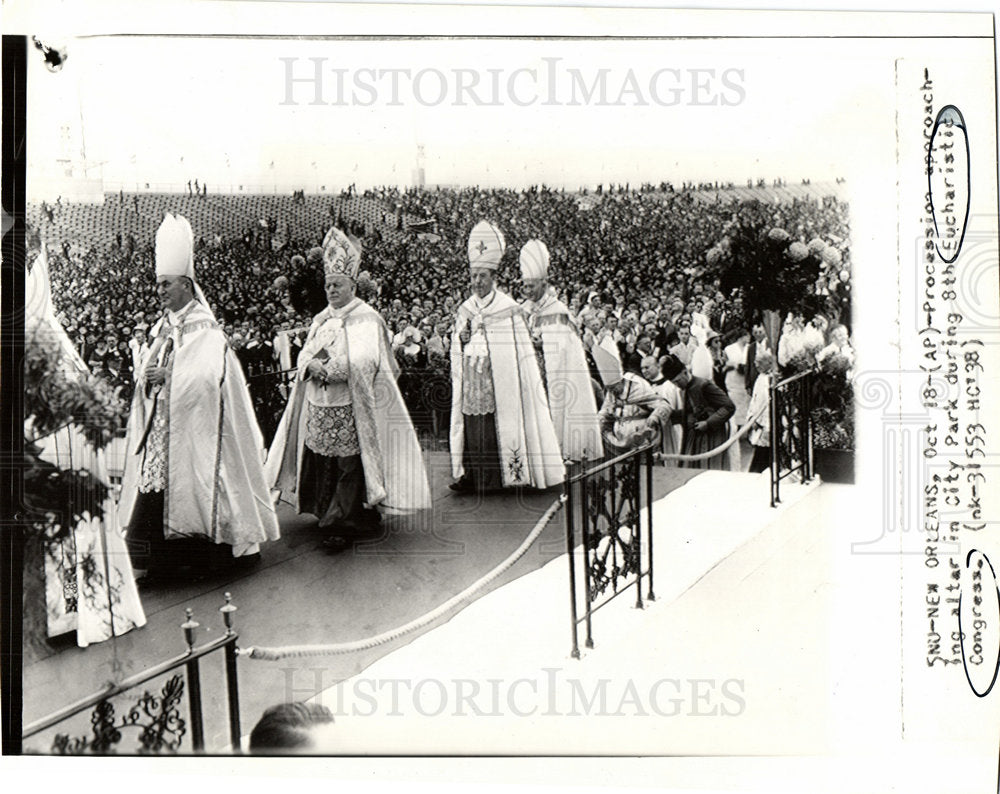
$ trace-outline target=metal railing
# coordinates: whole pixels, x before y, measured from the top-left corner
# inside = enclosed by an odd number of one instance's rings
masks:
[[[771,446],[770,487],[771,507],[775,507],[780,501],[780,481],[797,474],[803,482],[808,482],[813,477],[813,447],[812,390],[813,370],[808,370],[770,385],[770,440]]]
[[[592,616],[634,584],[637,608],[643,608],[642,579],[648,579],[647,601],[655,600],[653,585],[653,550],[652,473],[654,445],[650,444],[589,467],[587,459],[572,465],[564,485],[566,540],[569,569],[572,638],[572,657],[580,658],[578,628],[581,621],[586,627],[585,647],[593,648]],[[578,616],[576,558],[577,524],[583,549],[584,615]],[[642,547],[642,510],[646,511],[646,553]],[[643,569],[644,557],[648,566]]]
[[[186,611],[186,620],[181,626],[188,647],[187,651],[75,702],[27,725],[22,732],[23,742],[91,708],[91,735],[72,736],[64,732],[55,735],[49,752],[55,754],[114,754],[129,730],[138,731],[138,753],[176,753],[181,747],[190,726],[191,750],[197,753],[205,749],[204,724],[199,659],[221,649],[224,655],[229,737],[232,750],[238,752],[241,744],[236,647],[238,636],[233,627],[233,616],[237,609],[231,602],[231,594],[225,593],[226,604],[220,608],[226,631],[222,637],[194,648],[195,632],[199,627],[189,607]],[[116,715],[112,699],[144,685],[151,681],[181,668],[185,671],[169,678],[157,695],[145,690],[122,716]],[[184,720],[180,710],[186,684],[188,699],[188,723]]]

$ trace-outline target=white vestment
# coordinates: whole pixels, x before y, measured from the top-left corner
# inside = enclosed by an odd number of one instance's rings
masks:
[[[525,486],[545,488],[561,483],[564,478],[564,465],[557,434],[552,422],[534,349],[521,306],[504,293],[495,290],[484,300],[472,295],[458,308],[451,350],[453,395],[450,441],[453,476],[460,479],[465,472],[463,460],[464,454],[463,380],[466,357],[488,359],[491,371],[495,409],[494,417],[499,448],[500,466],[504,487]],[[464,350],[459,336],[468,328],[472,336]]]
[[[268,453],[265,469],[268,486],[280,492],[280,498],[298,507],[298,481],[306,432],[308,390],[319,388],[306,378],[306,366],[332,342],[334,335],[343,334],[346,341],[348,378],[341,399],[328,400],[329,404],[350,404],[354,415],[366,486],[366,502],[373,507],[392,512],[406,512],[431,508],[431,497],[421,450],[409,414],[396,383],[399,371],[390,347],[388,332],[381,316],[365,302],[355,298],[341,309],[326,308],[315,317],[298,360],[298,373],[292,393]]]
[[[202,304],[194,301],[180,311],[160,319],[153,328],[153,341],[142,367],[165,363],[170,371],[164,385],[148,389],[145,376],[138,381],[129,417],[119,521],[128,528],[135,506],[150,429],[160,402],[165,402],[169,419],[167,445],[163,538],[200,537],[232,546],[234,557],[257,552],[257,544],[280,537],[276,515],[263,474],[263,442],[241,365],[210,311]]]
[[[544,376],[551,417],[564,459],[580,460],[585,456],[591,460],[600,459],[604,453],[591,378],[582,343],[574,328],[568,308],[549,289],[539,302],[528,301],[524,304],[531,333],[541,337],[544,366]]]

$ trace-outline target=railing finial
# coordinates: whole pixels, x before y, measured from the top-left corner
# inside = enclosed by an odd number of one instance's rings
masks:
[[[231,601],[231,594],[227,591],[224,595],[226,603],[218,610],[222,613],[227,635],[233,635],[233,615],[238,609]]]
[[[185,634],[185,639],[187,643],[189,652],[193,650],[195,638],[195,630],[200,627],[199,623],[193,619],[193,609],[189,607],[185,609],[186,616],[186,620],[181,626]]]

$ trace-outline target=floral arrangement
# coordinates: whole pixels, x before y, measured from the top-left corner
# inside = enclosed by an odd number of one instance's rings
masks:
[[[77,523],[84,518],[103,518],[108,486],[85,469],[64,469],[42,458],[42,444],[46,437],[70,426],[81,432],[89,445],[96,449],[103,448],[123,428],[125,409],[118,389],[96,375],[79,371],[65,362],[63,350],[49,326],[29,322],[25,337],[24,378],[24,436],[22,476],[24,563],[24,594],[23,631],[25,652],[30,659],[43,655],[47,626],[44,584],[44,555],[51,553]]]

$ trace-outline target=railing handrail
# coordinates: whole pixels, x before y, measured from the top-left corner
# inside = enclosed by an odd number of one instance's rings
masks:
[[[614,458],[602,462],[594,467],[585,469],[567,479],[570,484],[582,481],[587,477],[599,473],[632,457],[646,452],[656,447],[655,442],[648,442],[642,446],[621,454]]]
[[[810,368],[797,373],[782,380],[770,386],[772,390],[778,390],[788,385],[812,375],[816,370],[816,368]]]
[[[771,428],[770,496],[771,507],[776,507],[780,500],[780,484],[785,478],[800,472],[803,483],[812,479],[812,445],[813,441],[811,400],[810,395],[811,379],[818,371],[818,367],[812,367],[771,385],[769,411]],[[789,387],[800,382],[801,387],[793,399],[799,403],[797,422],[800,426],[801,459],[793,465],[783,466],[781,427],[779,413]]]
[[[223,636],[171,658],[141,673],[129,677],[98,692],[93,693],[49,715],[31,723],[22,730],[22,738],[27,739],[109,698],[114,697],[184,665],[191,661],[198,659],[237,641],[238,636],[235,632]]]

